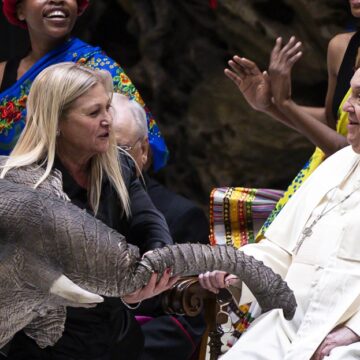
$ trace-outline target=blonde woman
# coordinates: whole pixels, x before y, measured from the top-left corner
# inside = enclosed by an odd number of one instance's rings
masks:
[[[165,220],[155,208],[137,179],[134,166],[125,156],[119,156],[111,126],[110,108],[112,93],[112,77],[107,71],[96,71],[74,63],[62,63],[45,68],[35,80],[30,91],[27,106],[27,119],[25,128],[1,172],[2,179],[12,168],[37,164],[46,170],[35,186],[41,188],[42,181],[55,169],[61,171],[64,190],[74,204],[85,209],[108,225],[124,235],[143,252],[172,242]],[[136,303],[146,298],[151,297],[169,288],[174,281],[168,272],[156,283],[156,274],[152,277],[148,285],[138,292],[127,296],[122,299],[110,298],[93,309],[68,308],[68,313],[64,335],[54,347],[41,349],[30,339],[21,333],[17,334],[10,347],[9,359],[23,359],[36,358],[57,360],[64,359],[81,359],[104,360],[122,358],[122,354],[126,353],[126,359],[138,359],[141,354],[143,343],[141,331],[127,307],[129,303]]]

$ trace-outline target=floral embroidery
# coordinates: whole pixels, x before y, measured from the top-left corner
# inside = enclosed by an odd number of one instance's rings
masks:
[[[3,101],[0,107],[0,133],[4,133],[11,128],[12,128],[13,124],[19,122],[22,118],[22,113],[25,107],[27,96],[25,95],[18,100],[14,99],[7,101]]]
[[[123,73],[121,73],[120,76],[120,81],[124,84],[129,84],[129,82],[130,82],[128,77]]]

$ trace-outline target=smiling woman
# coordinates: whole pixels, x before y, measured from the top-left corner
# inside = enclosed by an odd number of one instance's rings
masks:
[[[20,18],[17,13],[17,4],[21,2],[17,0],[10,0],[8,1],[3,1],[3,11],[6,17],[11,24],[22,27],[23,28],[27,28],[27,23],[26,25],[25,19],[20,19]],[[89,0],[79,0],[77,1],[78,5],[78,11],[80,15],[87,7],[89,3]]]
[[[8,155],[14,147],[25,125],[26,109],[26,102],[30,87],[35,78],[44,68],[60,62],[67,61],[84,64],[94,69],[104,69],[109,71],[112,77],[114,90],[127,96],[145,106],[142,98],[121,67],[114,61],[105,55],[101,49],[87,44],[71,36],[71,32],[78,18],[85,10],[88,5],[88,0],[19,0],[3,0],[3,10],[8,21],[27,30],[29,34],[31,45],[30,51],[22,57],[10,59],[6,62],[0,63],[0,155]],[[159,169],[166,164],[168,153],[166,146],[158,127],[150,112],[146,108],[150,143],[153,155],[154,169]]]

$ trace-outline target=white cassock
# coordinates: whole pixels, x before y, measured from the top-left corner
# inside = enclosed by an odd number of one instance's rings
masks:
[[[283,277],[294,291],[298,305],[294,319],[290,321],[285,320],[281,310],[276,309],[260,316],[224,356],[220,360],[309,360],[328,333],[338,325],[345,325],[360,336],[360,156],[353,151],[351,147],[346,147],[329,158],[316,170],[289,201],[265,234],[265,239],[259,243],[244,246],[241,250],[262,261]],[[360,341],[351,345],[334,348],[327,359],[360,359]],[[323,214],[318,222],[312,226],[312,234],[304,239],[297,252],[295,248],[301,238],[304,228],[310,226],[319,214]],[[248,289],[243,289],[241,304],[254,300]],[[350,197],[342,202],[346,195],[351,193]]]

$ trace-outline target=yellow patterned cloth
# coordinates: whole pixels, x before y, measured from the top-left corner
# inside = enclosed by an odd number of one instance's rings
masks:
[[[311,174],[323,161],[325,159],[325,155],[320,148],[316,147],[314,152],[311,157],[308,161],[296,176],[287,189],[284,195],[277,203],[274,210],[271,213],[258,233],[256,237],[256,241],[260,241],[264,236],[265,231],[266,231],[272,222],[287,202],[302,184]],[[340,134],[346,136],[347,134],[348,114],[342,110],[344,104],[348,98],[351,92],[350,88],[341,103],[339,107],[338,114],[338,118],[336,131]]]
[[[246,244],[255,242],[255,235],[260,227],[274,208],[277,202],[285,192],[279,190],[236,187],[213,188],[210,197],[210,243],[213,245],[227,245],[239,248]],[[238,308],[235,303],[231,303],[228,310],[231,315],[233,325],[236,330],[228,342],[229,347],[234,339],[238,338],[241,333],[245,331],[252,321],[254,312],[250,304],[244,304]]]
[[[255,235],[268,216],[274,208],[278,200],[283,196],[284,192],[279,190],[236,187],[213,188],[210,197],[210,243],[220,245],[229,245],[238,248],[246,244],[255,242]]]

